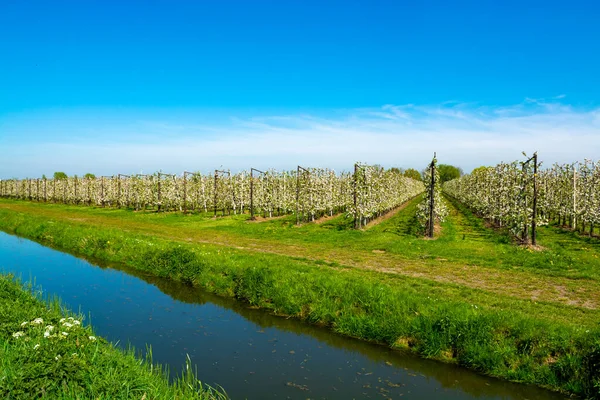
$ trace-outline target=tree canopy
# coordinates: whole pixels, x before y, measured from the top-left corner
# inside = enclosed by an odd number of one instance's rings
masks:
[[[471,174],[481,172],[485,172],[487,170],[493,168],[491,167],[485,166],[481,166],[472,170]]]
[[[458,178],[464,174],[461,168],[450,165],[444,164],[439,164],[437,167],[439,174],[441,183],[454,179]]]
[[[398,174],[402,174],[403,173],[402,169],[396,167],[392,167],[388,170],[390,171]]]
[[[420,173],[416,169],[410,168],[404,171],[404,176],[407,177],[417,180],[422,180],[422,177]]]
[[[66,179],[68,178],[67,174],[63,172],[57,171],[59,172],[54,172],[53,177],[53,178],[57,180]]]

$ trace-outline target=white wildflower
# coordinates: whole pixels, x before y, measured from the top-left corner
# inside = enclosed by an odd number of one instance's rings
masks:
[[[30,323],[27,321],[24,322],[20,324],[22,325],[19,326],[23,327],[27,325],[28,324]]]
[[[94,336],[89,336],[89,340],[92,341],[96,341],[96,337]]]
[[[21,337],[25,335],[25,333],[21,331],[20,331],[13,333],[13,337],[17,338]]]
[[[66,336],[68,336],[68,333],[66,332],[61,332],[61,335]]]
[[[61,318],[59,322],[62,323],[67,319],[65,318]]]
[[[73,324],[72,324],[68,322],[64,322],[63,325],[63,327],[69,328],[73,327]]]
[[[56,360],[58,361],[61,357],[60,353],[59,355],[56,356],[55,359]]]
[[[54,326],[50,325],[49,325],[45,327],[46,331],[51,332],[53,329],[54,331]]]
[[[75,325],[79,325],[82,323],[78,320],[74,320],[73,323]]]
[[[31,322],[32,325],[39,325],[44,323],[42,322],[44,322],[42,318],[37,318],[32,321]]]
[[[36,344],[33,348],[35,350],[39,348],[40,346],[40,344]]]

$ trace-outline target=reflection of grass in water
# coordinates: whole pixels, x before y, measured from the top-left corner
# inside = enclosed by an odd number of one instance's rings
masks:
[[[2,371],[2,380],[0,384],[0,398],[29,399],[37,397],[91,399],[106,398],[134,399],[149,398],[161,398],[202,399],[225,398],[222,394],[199,382],[196,378],[189,358],[182,374],[170,384],[167,369],[152,363],[152,353],[149,348],[145,359],[137,358],[133,349],[124,351],[118,349],[105,340],[94,335],[91,327],[80,326],[81,316],[71,315],[63,316],[64,309],[56,299],[47,302],[35,297],[8,276],[0,276],[0,356]]]
[[[76,253],[125,263],[129,266],[155,275],[186,282],[220,295],[230,296],[278,314],[290,315],[344,334],[408,349],[424,356],[458,363],[481,372],[510,379],[546,385],[592,396],[598,372],[595,363],[599,315],[596,310],[576,308],[555,299],[549,293],[539,293],[547,302],[539,304],[527,300],[531,290],[523,284],[544,289],[549,279],[564,282],[570,276],[589,274],[588,267],[576,264],[573,272],[563,271],[565,260],[550,252],[533,253],[497,239],[501,234],[477,224],[477,220],[455,207],[438,240],[428,241],[401,232],[410,226],[410,205],[387,221],[364,232],[326,229],[311,223],[299,228],[284,224],[286,219],[261,223],[246,224],[239,215],[224,222],[210,220],[210,230],[202,226],[202,220],[178,216],[146,216],[139,220],[123,211],[90,211],[92,226],[61,219],[60,213],[54,214],[54,224],[46,224],[48,216],[31,216],[0,210],[2,227]],[[204,236],[242,245],[240,250],[209,244],[189,244],[186,238],[200,239]],[[74,207],[27,205],[31,210],[74,210],[87,215],[88,211],[77,211]],[[414,277],[378,271],[398,267],[399,272],[414,271]],[[539,263],[554,259],[556,268],[542,269]],[[293,257],[269,254],[265,251],[282,249]],[[473,265],[494,265],[488,269],[464,268]],[[515,264],[523,269],[515,283]],[[577,284],[586,288],[593,284],[580,279]],[[245,241],[251,233],[260,240]],[[442,275],[449,281],[431,280]],[[97,239],[103,239],[104,246],[96,246]],[[254,244],[259,251],[246,252]],[[286,247],[294,237],[294,248]],[[191,221],[199,224],[192,232]],[[346,263],[357,266],[348,269]]]
[[[382,346],[334,334],[328,329],[312,325],[303,324],[296,320],[273,315],[258,309],[248,307],[242,303],[229,298],[214,295],[194,287],[170,280],[142,274],[141,278],[154,285],[162,291],[175,299],[185,302],[202,304],[211,303],[224,308],[232,310],[246,319],[262,327],[257,333],[265,333],[264,329],[271,328],[310,336],[332,347],[359,353],[378,363],[390,365],[390,367],[407,369],[434,379],[445,388],[459,388],[466,393],[476,396],[513,396],[520,395],[525,398],[545,398],[548,394],[544,392],[538,392],[533,388],[514,385],[508,386],[500,382],[490,381],[463,369],[416,357],[409,352],[387,349]],[[392,388],[402,386],[385,378],[384,383]],[[279,340],[272,338],[267,340],[275,346]],[[363,376],[371,376],[372,372],[365,372]]]

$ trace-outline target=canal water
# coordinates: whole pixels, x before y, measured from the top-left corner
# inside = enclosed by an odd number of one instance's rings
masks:
[[[151,345],[154,361],[170,366],[172,373],[178,372],[184,364],[187,354],[197,367],[199,378],[210,385],[221,385],[233,399],[483,399],[561,399],[565,397],[531,386],[514,384],[478,375],[459,367],[422,359],[378,345],[339,336],[325,329],[307,325],[296,320],[273,316],[263,311],[248,308],[233,300],[218,297],[189,286],[128,270],[118,266],[102,267],[24,239],[0,232],[0,273],[14,273],[25,281],[34,280],[48,295],[58,295],[67,306],[86,315],[98,334],[122,346],[129,344],[142,351]]]

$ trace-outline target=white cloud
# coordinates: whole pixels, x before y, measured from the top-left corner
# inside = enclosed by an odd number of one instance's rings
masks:
[[[204,124],[192,119],[175,122],[149,119],[141,122],[96,126],[82,126],[88,138],[33,141],[23,144],[17,141],[3,144],[4,155],[0,164],[0,172],[3,177],[20,176],[38,176],[62,169],[69,174],[91,172],[102,174],[195,170],[206,171],[216,168],[229,168],[235,171],[252,167],[261,168],[293,169],[297,165],[330,167],[337,170],[350,169],[355,161],[422,169],[436,151],[440,162],[459,166],[468,171],[475,167],[520,159],[522,150],[531,153],[536,150],[546,165],[597,157],[600,152],[600,109],[578,109],[555,101],[565,96],[561,95],[549,101],[542,99],[526,99],[525,103],[506,107],[481,107],[453,102],[430,106],[408,105],[385,105],[377,109],[338,110],[326,116],[305,113],[231,118],[228,123]],[[39,126],[38,129],[53,131],[53,126]],[[110,132],[120,132],[118,141]],[[13,123],[13,135],[19,132]]]

